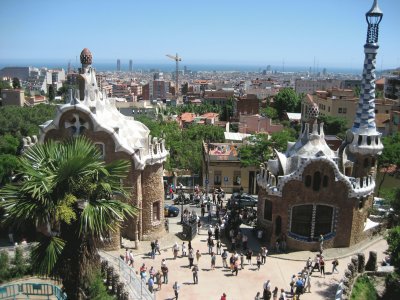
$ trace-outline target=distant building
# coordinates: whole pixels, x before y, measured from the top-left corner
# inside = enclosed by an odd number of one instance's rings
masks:
[[[129,72],[132,72],[133,70],[133,64],[132,60],[129,60]]]
[[[260,133],[267,133],[269,134],[283,130],[283,125],[279,124],[274,124],[270,118],[261,116],[257,114],[253,115],[240,115],[239,124],[239,133],[249,134]]]
[[[30,75],[30,71],[33,69],[30,67],[4,67],[4,68],[0,70],[0,77],[9,77],[13,78],[15,77],[21,80],[26,81]]]
[[[319,80],[311,79],[296,79],[295,82],[295,89],[296,93],[312,94],[318,90],[326,90],[336,88],[340,88],[341,84],[341,80],[333,79],[317,79]]]
[[[235,117],[239,120],[240,115],[254,115],[259,113],[260,109],[260,101],[257,97],[257,96],[252,94],[248,94],[238,98],[236,102],[236,113]]]
[[[120,59],[117,59],[117,70],[118,72],[121,71],[121,63]]]
[[[242,186],[244,192],[252,194],[257,193],[256,176],[256,167],[242,167],[239,156],[239,148],[244,144],[240,143],[203,143],[203,172],[202,176],[203,180],[203,186],[208,188],[211,192],[214,188],[221,187],[227,193],[239,192]],[[206,181],[208,178],[208,185]]]
[[[20,89],[2,89],[1,92],[1,96],[2,100],[1,102],[1,106],[7,106],[12,105],[21,107],[25,105],[25,99],[24,90]]]
[[[396,75],[388,77],[385,78],[384,91],[385,97],[392,99],[400,99],[400,75]]]
[[[233,88],[231,89],[211,90],[206,90],[204,94],[204,102],[213,105],[219,105],[224,106],[228,100],[234,97],[234,90]]]

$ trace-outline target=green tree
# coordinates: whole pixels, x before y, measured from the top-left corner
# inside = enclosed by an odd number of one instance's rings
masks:
[[[389,249],[388,249],[391,255],[391,262],[394,267],[398,270],[400,270],[400,226],[397,226],[391,229],[390,229],[386,237],[386,239],[388,243]]]
[[[182,90],[182,95],[187,95],[188,91],[188,84],[186,81],[182,86],[181,92]]]
[[[384,173],[378,187],[378,192],[377,196],[379,197],[381,190],[383,184],[387,174],[391,175],[400,176],[400,134],[398,131],[396,134],[382,138],[382,143],[384,147],[381,155],[378,160],[378,171]]]
[[[274,98],[273,107],[276,109],[279,117],[282,121],[285,112],[300,112],[300,108],[301,102],[299,97],[295,91],[291,88],[285,88],[281,90],[274,96]]]
[[[48,91],[48,93],[49,101],[53,101],[55,98],[55,91],[53,85],[50,85]]]
[[[268,107],[260,109],[260,115],[265,116],[273,120],[275,120],[279,119],[278,113],[276,109],[274,107],[268,106]]]
[[[341,117],[330,116],[324,115],[319,116],[320,120],[320,121],[324,123],[324,130],[325,134],[330,135],[335,135],[343,139],[345,135],[347,128],[347,121],[345,118]]]
[[[2,250],[0,253],[0,283],[2,283],[10,278],[10,262],[9,255],[7,250]]]
[[[15,76],[12,80],[12,84],[14,89],[20,89],[21,87],[20,80],[16,77]]]
[[[97,263],[97,249],[100,239],[108,236],[118,228],[127,216],[133,216],[136,212],[135,208],[115,198],[122,199],[128,197],[128,192],[121,184],[121,180],[126,178],[130,166],[128,161],[117,161],[106,164],[97,148],[85,138],[81,137],[61,143],[50,141],[44,144],[38,144],[28,149],[20,159],[20,182],[6,185],[0,192],[0,197],[4,199],[1,205],[5,212],[5,223],[17,226],[24,224],[33,224],[40,232],[40,238],[38,244],[32,249],[32,258],[33,270],[39,274],[46,275],[55,275],[61,277],[67,294],[70,299],[79,299],[79,294],[87,288],[88,277]]]
[[[9,89],[11,88],[10,84],[6,81],[1,81],[0,79],[0,94],[3,88],[4,89]]]

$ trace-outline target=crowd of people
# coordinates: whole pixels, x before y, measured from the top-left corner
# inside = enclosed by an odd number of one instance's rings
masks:
[[[162,290],[162,284],[168,284],[168,277],[169,269],[165,259],[188,259],[187,266],[192,274],[193,284],[199,284],[200,275],[199,262],[204,260],[203,256],[208,256],[209,262],[209,271],[214,271],[222,265],[222,269],[230,272],[231,276],[238,276],[241,270],[247,269],[258,272],[267,262],[268,250],[265,246],[255,250],[248,245],[249,237],[240,227],[245,213],[243,209],[234,210],[217,214],[212,219],[201,218],[193,211],[184,210],[183,214],[186,221],[197,220],[199,233],[206,228],[207,238],[205,242],[205,247],[208,251],[203,253],[198,249],[193,249],[191,241],[175,242],[171,249],[171,258],[169,258],[168,252],[161,252],[159,240],[150,242],[151,249],[149,256],[153,259],[158,255],[167,255],[162,260],[159,268],[152,266],[148,269],[145,262],[141,264],[138,272],[141,278],[147,285],[150,292]],[[311,292],[311,275],[316,271],[325,277],[325,261],[322,253],[324,240],[320,240],[320,253],[312,260],[307,260],[306,265],[299,273],[291,276],[287,289],[276,287],[272,288],[272,283],[268,280],[264,282],[262,292],[257,292],[255,300],[263,299],[286,300],[287,296],[299,299],[304,292]],[[126,263],[133,268],[137,267],[134,263],[134,257],[131,251],[126,250],[125,257]],[[277,252],[286,250],[286,240],[283,236],[274,247]],[[180,292],[180,284],[175,280],[172,287],[177,300]],[[332,264],[332,273],[337,272],[338,261],[334,260]],[[220,299],[228,299],[225,292]],[[205,205],[209,213],[212,208]],[[215,205],[219,205],[217,199]],[[224,244],[220,238],[224,239]]]

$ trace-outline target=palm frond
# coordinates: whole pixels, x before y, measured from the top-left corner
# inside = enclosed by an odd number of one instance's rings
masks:
[[[54,268],[60,258],[65,245],[65,241],[55,236],[49,237],[43,237],[41,241],[33,247],[31,254],[32,260],[32,266],[35,272],[41,275],[49,275],[53,274]]]
[[[96,236],[104,235],[111,231],[115,231],[127,217],[131,217],[137,214],[138,210],[131,205],[117,200],[108,200],[102,199],[100,200],[89,201],[82,213],[80,219],[80,235],[88,234]]]

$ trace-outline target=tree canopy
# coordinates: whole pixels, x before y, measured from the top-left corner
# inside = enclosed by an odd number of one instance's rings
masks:
[[[347,121],[345,118],[341,117],[331,116],[326,115],[322,115],[319,117],[320,121],[324,123],[324,130],[325,134],[330,135],[334,135],[339,137],[343,139],[345,136],[346,131],[348,127],[347,126]]]
[[[300,112],[301,99],[300,98],[298,94],[291,88],[284,88],[278,92],[274,97],[273,106],[277,111],[278,115],[280,119],[283,119],[285,111],[286,112]]]
[[[224,138],[224,129],[220,127],[208,125],[202,125],[194,124],[183,130],[180,129],[177,122],[166,122],[153,120],[147,117],[142,116],[137,118],[137,120],[145,124],[150,130],[152,136],[164,137],[166,142],[166,146],[170,153],[165,166],[166,170],[179,169],[185,169],[190,170],[194,173],[199,173],[201,169],[202,159],[202,141],[219,142],[223,142]]]
[[[239,149],[239,154],[242,167],[253,166],[258,166],[263,163],[270,159],[273,154],[273,148],[281,152],[285,152],[289,141],[295,141],[296,137],[295,131],[289,128],[286,128],[283,130],[272,134],[270,138],[265,134],[257,134],[254,136],[249,138],[248,143]]]

